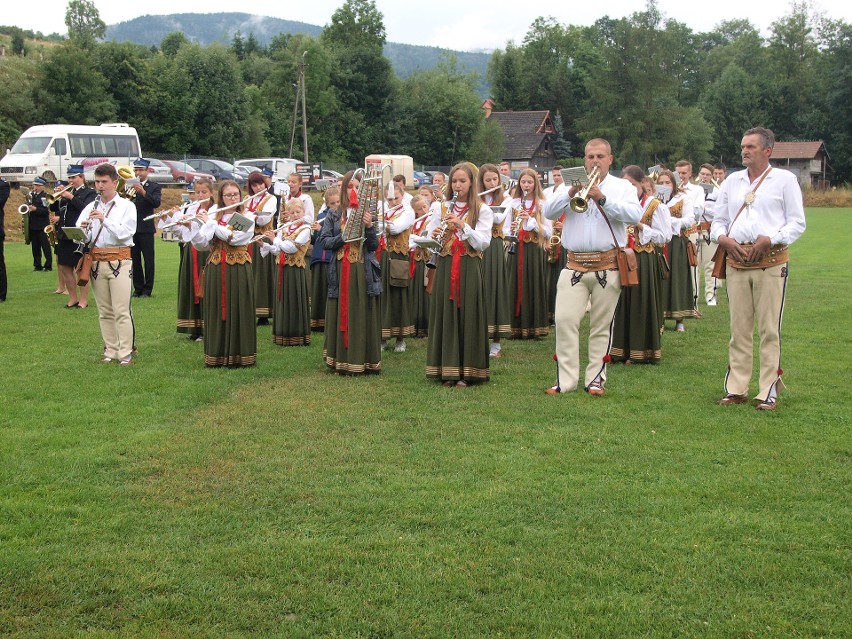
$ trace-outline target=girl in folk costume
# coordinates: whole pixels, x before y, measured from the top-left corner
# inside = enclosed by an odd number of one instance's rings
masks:
[[[429,297],[426,286],[426,264],[430,257],[428,249],[421,248],[414,242],[414,238],[425,236],[431,214],[429,209],[431,200],[423,195],[413,197],[411,204],[415,215],[415,221],[412,226],[409,238],[409,273],[410,277],[408,289],[409,307],[415,332],[415,337],[426,337],[428,333]],[[431,196],[431,190],[427,188],[421,188],[421,194],[425,189]]]
[[[332,252],[333,258],[327,269],[328,291],[325,338],[323,356],[325,363],[332,369],[341,374],[379,373],[381,368],[381,329],[379,296],[381,292],[381,279],[375,253],[379,243],[373,219],[366,211],[361,222],[353,218],[358,211],[357,180],[353,178],[353,170],[344,175],[342,187],[345,204],[340,207],[341,213],[330,211],[321,228],[319,240],[325,250]],[[344,242],[344,236],[348,227],[354,238],[361,234],[360,227],[353,230],[349,224],[363,224],[364,241]]]
[[[384,209],[384,232],[381,237],[378,252],[380,258],[383,293],[381,302],[382,314],[382,351],[386,346],[386,341],[392,337],[396,337],[395,353],[406,351],[405,337],[414,334],[414,327],[409,307],[408,287],[410,276],[410,269],[408,253],[410,230],[414,220],[414,211],[403,203],[404,190],[400,182],[393,182]]]
[[[622,287],[618,307],[615,315],[610,354],[612,361],[623,361],[627,364],[636,363],[659,363],[661,359],[661,296],[662,280],[657,249],[669,240],[671,232],[671,223],[668,209],[660,200],[645,193],[642,185],[644,173],[638,166],[630,165],[623,168],[623,177],[636,186],[638,197],[643,207],[643,215],[639,223],[628,228],[628,247],[635,251],[638,265],[639,285]]]
[[[542,338],[550,332],[547,312],[546,251],[552,231],[552,223],[542,216],[542,191],[537,173],[532,169],[523,169],[513,192],[511,220],[507,217],[508,230],[517,238],[517,246],[509,249],[507,264],[509,279],[509,290],[512,297],[511,316],[512,337],[518,339]]]
[[[248,251],[251,257],[254,276],[256,313],[258,325],[268,325],[269,318],[273,316],[273,299],[276,289],[276,267],[274,257],[260,254],[255,245],[250,243]],[[255,215],[256,234],[262,234],[272,230],[276,211],[277,201],[267,188],[264,177],[260,171],[254,171],[247,178],[247,189],[252,197],[246,204],[246,211]]]
[[[205,362],[206,366],[250,366],[256,364],[256,331],[253,271],[248,246],[254,235],[254,223],[244,230],[231,229],[229,222],[235,213],[240,213],[253,222],[255,215],[243,211],[240,187],[234,182],[229,180],[221,183],[218,191],[217,206],[207,211],[198,211],[198,219],[203,223],[192,237],[192,245],[211,252],[204,270],[202,313],[204,328],[204,342]]]
[[[501,350],[501,339],[511,337],[510,311],[511,299],[509,288],[508,273],[506,269],[506,258],[504,225],[509,213],[510,198],[502,187],[499,170],[494,164],[485,164],[480,168],[477,187],[482,199],[483,203],[493,208],[493,221],[490,244],[484,253],[482,264],[489,338],[493,340],[489,353],[491,357],[499,358],[503,356]]]
[[[444,386],[466,387],[470,382],[483,382],[489,380],[488,331],[482,271],[482,254],[490,246],[493,215],[491,210],[477,195],[474,171],[468,163],[460,163],[452,169],[449,176],[449,188],[454,195],[443,218],[432,217],[429,224],[429,235],[441,243],[430,304],[426,374],[428,378],[442,380]]]
[[[196,216],[201,211],[207,211],[213,204],[213,183],[208,179],[200,178],[195,180],[193,197],[194,201],[191,205],[162,218],[157,225],[162,229],[167,226],[181,238],[181,258],[178,277],[177,332],[188,334],[190,339],[202,341],[203,330],[202,307],[202,280],[203,270],[209,255],[208,250],[198,250],[190,241],[198,227],[199,221]]]
[[[312,232],[311,240],[312,244],[310,263],[310,279],[311,294],[310,325],[312,330],[321,331],[325,330],[325,315],[328,290],[327,273],[327,268],[333,257],[332,252],[325,250],[318,240],[321,226],[328,214],[333,211],[339,215],[340,205],[340,187],[332,186],[323,193],[324,205],[318,213],[317,218],[311,226]]]
[[[265,233],[266,238],[272,240],[272,244],[264,244],[259,248],[262,254],[277,256],[276,277],[277,281],[273,317],[273,343],[280,346],[310,345],[309,292],[306,276],[305,257],[308,249],[312,226],[304,222],[304,209],[300,200],[292,199],[285,207],[286,223],[282,222],[277,234],[271,229]]]
[[[667,246],[670,275],[663,283],[664,317],[676,319],[676,330],[681,333],[685,330],[683,322],[685,318],[698,317],[694,298],[692,272],[689,259],[690,243],[688,237],[696,223],[692,202],[689,194],[678,189],[676,179],[670,171],[664,170],[659,173],[657,181],[658,186],[664,187],[662,197],[671,214],[671,239]]]
[[[315,208],[312,200],[310,196],[302,192],[302,178],[300,174],[293,172],[288,175],[287,179],[289,188],[289,192],[284,198],[286,202],[296,199],[301,199],[304,209],[304,219],[308,224],[312,224],[315,218]]]

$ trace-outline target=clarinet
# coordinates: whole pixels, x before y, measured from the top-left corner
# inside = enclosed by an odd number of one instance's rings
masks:
[[[458,192],[454,192],[453,197],[448,208],[446,210],[441,226],[439,227],[440,231],[437,240],[442,243],[448,227],[448,223],[446,219],[454,210],[455,204],[458,196]],[[437,261],[440,253],[440,249],[433,249],[432,255],[426,264],[426,268],[433,269],[437,268]]]

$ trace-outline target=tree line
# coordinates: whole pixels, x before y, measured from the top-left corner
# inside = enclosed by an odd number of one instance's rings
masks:
[[[137,128],[146,152],[239,157],[289,154],[299,64],[304,58],[310,159],[334,163],[360,163],[366,154],[378,152],[411,154],[419,164],[448,165],[465,158],[477,162],[499,160],[504,150],[500,131],[484,120],[476,90],[481,78],[461,72],[450,55],[433,68],[399,80],[383,53],[386,35],[382,17],[373,0],[345,0],[318,37],[279,34],[267,45],[237,33],[230,46],[194,44],[180,33],[171,33],[156,47],[101,41],[105,28],[91,0],[70,0],[66,16],[69,38],[44,51],[44,59],[7,57],[0,68],[5,87],[15,87],[0,100],[0,139],[8,145],[25,127],[44,122],[93,123],[124,120]],[[550,109],[558,125],[554,145],[560,156],[581,156],[583,140],[601,135],[611,141],[619,163],[653,164],[685,158],[738,165],[740,134],[752,125],[769,126],[780,140],[823,139],[827,144],[836,180],[847,181],[852,173],[852,24],[820,17],[807,2],[792,3],[789,13],[773,23],[766,38],[747,20],[720,21],[711,32],[699,33],[662,14],[653,0],[643,10],[619,19],[604,17],[590,26],[563,25],[552,18],[535,19],[522,42],[494,51],[487,73],[497,110]],[[294,157],[301,157],[298,134]]]

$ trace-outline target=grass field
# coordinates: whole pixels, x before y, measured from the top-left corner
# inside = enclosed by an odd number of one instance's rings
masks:
[[[56,275],[32,272],[29,246],[6,244],[10,300],[0,310],[0,637],[124,637],[849,637],[852,633],[850,609],[850,345],[852,341],[852,261],[847,238],[852,209],[810,209],[808,232],[793,247],[784,330],[785,391],[775,414],[760,413],[749,406],[719,407],[728,341],[726,300],[688,324],[686,334],[665,333],[661,366],[611,367],[606,397],[543,395],[554,378],[553,337],[534,343],[508,342],[488,384],[464,390],[443,388],[425,379],[425,342],[411,339],[407,353],[387,353],[380,377],[342,378],[326,372],[321,362],[322,334],[308,347],[273,347],[269,327],[259,327],[258,366],[245,370],[205,370],[200,345],[174,333],[177,245],[158,244],[155,297],[133,302],[140,353],[135,367],[101,366],[97,309],[63,311],[64,297],[52,294]]]

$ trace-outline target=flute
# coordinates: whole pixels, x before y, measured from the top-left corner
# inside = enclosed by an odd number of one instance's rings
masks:
[[[190,207],[195,204],[200,204],[211,200],[209,197],[204,199],[193,202],[184,203],[161,212],[152,214],[143,218],[143,221],[149,221],[151,220],[169,216],[180,210],[186,211]]]

